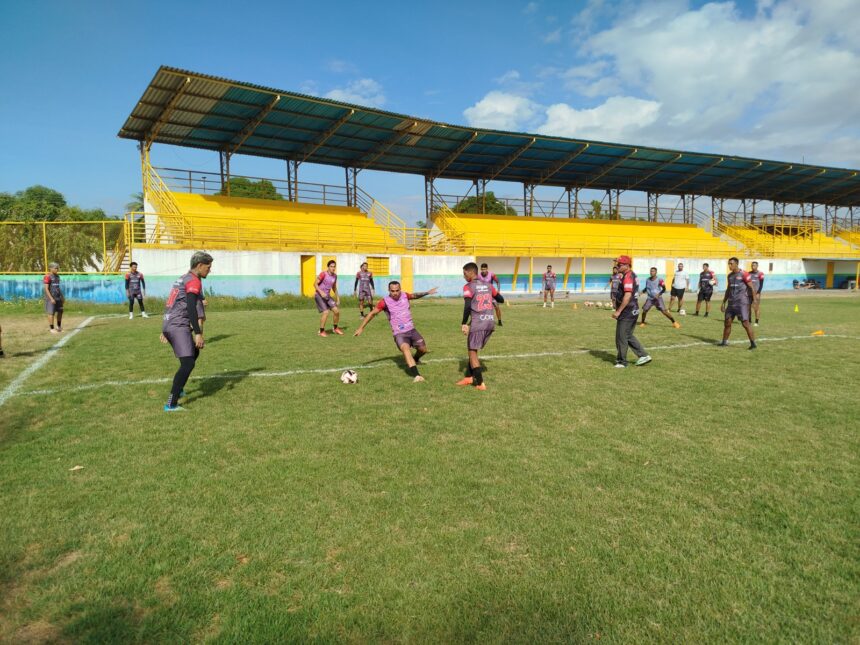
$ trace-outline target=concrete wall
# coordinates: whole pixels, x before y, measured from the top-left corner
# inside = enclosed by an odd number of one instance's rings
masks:
[[[316,255],[316,272],[322,271],[324,259],[332,255],[338,263],[342,294],[351,294],[355,273],[367,256],[355,254],[312,254],[251,251],[216,251],[212,272],[206,282],[206,291],[214,295],[263,296],[268,289],[281,293],[301,293],[301,255]],[[486,262],[501,279],[503,293],[523,294],[529,293],[529,257],[520,258],[517,282],[513,284],[515,257],[413,256],[414,289],[420,292],[437,286],[443,296],[460,296],[462,287],[462,265],[469,261]],[[188,270],[191,251],[167,249],[138,249],[133,255],[146,279],[148,296],[166,297],[173,281]],[[781,260],[759,259],[760,269],[766,274],[765,291],[791,289],[794,280],[816,279],[823,285],[826,277],[827,260]],[[63,277],[63,287],[67,297],[102,303],[120,303],[125,301],[123,276],[80,275]],[[707,261],[720,278],[720,288],[724,288],[727,258],[692,259],[688,258],[634,258],[634,270],[641,276],[647,275],[650,266],[656,266],[660,275],[665,277],[667,261],[674,267],[680,260],[692,277],[700,272],[702,263]],[[0,298],[42,298],[42,275],[0,275]],[[605,293],[612,261],[606,258],[586,258],[585,293]],[[531,294],[541,289],[541,275],[550,263],[558,276],[558,288],[563,289],[567,257],[535,257],[532,262]],[[856,261],[835,261],[834,287],[838,287],[847,279],[854,280],[857,267]],[[566,289],[576,292],[582,292],[582,258],[571,258]],[[389,275],[376,275],[377,292],[383,292],[389,279],[400,279],[400,256],[389,256]],[[747,269],[754,258],[742,258],[742,266]]]

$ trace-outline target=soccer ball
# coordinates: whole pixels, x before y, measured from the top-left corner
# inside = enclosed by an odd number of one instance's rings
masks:
[[[355,384],[359,378],[356,371],[349,369],[342,373],[340,379],[342,383],[347,384]]]
[[[686,311],[684,309],[680,309],[678,313],[680,314],[678,315],[684,316],[686,315]]]
[[[713,279],[709,281],[710,285],[713,286],[717,284],[717,281],[714,279]]]
[[[608,301],[604,304],[604,308],[608,309],[612,309],[613,307],[612,303]]]

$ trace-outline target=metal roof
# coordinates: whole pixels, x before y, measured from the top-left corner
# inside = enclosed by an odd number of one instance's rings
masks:
[[[459,126],[161,66],[117,135],[123,138],[241,154],[337,166],[415,174],[431,178],[508,181],[550,186],[630,190],[667,194],[691,194],[731,199],[760,199],[779,202],[824,204],[843,207],[860,206],[860,171],[717,154],[690,152]]]

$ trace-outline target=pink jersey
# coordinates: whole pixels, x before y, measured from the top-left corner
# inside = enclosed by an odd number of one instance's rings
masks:
[[[376,306],[377,310],[386,312],[392,331],[395,336],[410,331],[414,329],[414,324],[412,319],[409,301],[415,297],[410,293],[402,292],[400,298],[396,300],[387,294]]]
[[[488,284],[492,284],[495,279],[496,281],[496,276],[493,272],[489,271],[486,276],[485,276],[480,273],[478,274],[477,279],[483,282]]]
[[[319,282],[318,291],[321,292],[324,297],[329,297],[331,290],[337,282],[337,274],[332,275],[327,271],[323,271],[318,277]]]

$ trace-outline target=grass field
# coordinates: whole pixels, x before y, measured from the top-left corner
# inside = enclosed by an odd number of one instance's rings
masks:
[[[607,313],[560,304],[552,311],[524,302],[504,309],[505,322],[486,349],[486,393],[453,386],[466,362],[458,301],[414,302],[414,316],[431,349],[422,384],[413,384],[401,368],[385,319],[375,320],[361,338],[350,337],[359,320],[353,308],[344,313],[345,337],[316,338],[316,311],[222,311],[211,303],[206,345],[188,390],[185,414],[161,412],[177,361],[157,339],[161,321],[98,316],[27,379],[0,410],[0,641],[63,642],[698,642],[857,642],[860,637],[860,452],[857,380],[860,361],[860,300],[854,295],[766,298],[758,351],[747,352],[743,330],[736,324],[730,348],[716,348],[721,320],[685,317],[679,331],[653,311],[649,326],[636,332],[655,360],[646,367],[614,370],[614,324]],[[5,358],[0,361],[0,392],[56,341],[39,315],[3,313]],[[70,307],[67,330],[100,310]],[[358,365],[359,384],[342,386],[339,370]]]

